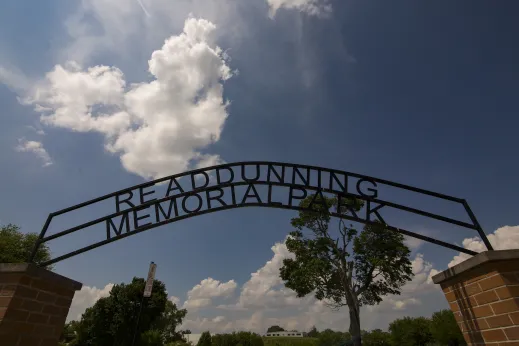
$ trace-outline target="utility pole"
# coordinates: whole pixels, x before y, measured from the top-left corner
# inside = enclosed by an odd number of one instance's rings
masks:
[[[135,340],[139,327],[140,317],[142,312],[142,308],[144,304],[145,300],[144,298],[148,298],[151,296],[154,279],[157,265],[153,262],[152,263],[151,261],[149,270],[148,275],[140,305],[139,310],[137,317],[137,321],[131,345],[134,346]]]

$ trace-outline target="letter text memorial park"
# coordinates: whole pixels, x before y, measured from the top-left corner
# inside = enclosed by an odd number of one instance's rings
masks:
[[[313,196],[307,210],[322,201],[321,197],[336,197],[337,205],[348,212],[338,214],[334,208],[329,210],[331,216],[365,224],[382,223],[388,229],[451,249],[472,255],[477,252],[391,225],[383,215],[392,210],[406,212],[445,222],[477,232],[488,249],[493,249],[466,200],[398,183],[348,172],[319,167],[286,163],[257,161],[224,164],[177,174],[141,184],[119,191],[49,214],[29,260],[33,262],[36,251],[41,244],[81,231],[94,233],[100,237],[97,241],[54,258],[40,266],[46,266],[129,236],[163,225],[195,216],[241,207],[264,207],[293,210],[304,210],[299,203],[308,196]],[[392,202],[388,196],[382,194],[383,187],[408,192],[458,205],[466,217],[466,221]],[[104,215],[51,234],[47,234],[50,225],[58,218],[83,209],[92,207],[98,204],[103,204]],[[346,202],[353,198],[363,200],[363,207],[356,211]]]

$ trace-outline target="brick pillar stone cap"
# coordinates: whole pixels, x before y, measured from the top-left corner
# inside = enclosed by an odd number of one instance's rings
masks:
[[[500,261],[517,260],[519,259],[519,249],[513,249],[509,250],[499,250],[485,251],[478,254],[448,269],[433,276],[432,279],[435,284],[439,284],[455,277],[463,273],[487,263]]]
[[[46,280],[52,281],[52,282],[65,287],[70,288],[76,291],[82,289],[82,283],[73,280],[61,275],[40,267],[32,263],[0,263],[0,274],[7,273],[11,273],[24,274],[28,275],[32,277],[37,277]]]

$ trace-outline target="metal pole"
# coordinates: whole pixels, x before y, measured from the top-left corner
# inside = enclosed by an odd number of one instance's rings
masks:
[[[51,213],[47,218],[43,228],[38,237],[37,241],[36,241],[29,257],[28,260],[29,263],[34,263],[34,259],[40,246],[41,246],[42,240],[43,239],[48,228],[53,216]]]
[[[485,233],[482,228],[471,209],[468,204],[467,200],[463,200],[463,205],[470,218],[477,230],[477,231],[488,250],[492,251],[493,250],[494,250]]]
[[[140,318],[145,299],[146,298],[151,296],[154,279],[155,274],[156,264],[152,261],[150,264],[150,266],[147,279],[144,284],[144,290],[143,290],[141,302],[138,315],[137,317],[137,321],[131,345],[133,346],[135,342],[135,340],[139,327]]]
[[[139,313],[138,313],[136,325],[131,345],[134,346],[136,336],[139,326],[140,318],[142,311],[142,309],[144,301],[144,293],[141,300],[140,308],[139,309]]]

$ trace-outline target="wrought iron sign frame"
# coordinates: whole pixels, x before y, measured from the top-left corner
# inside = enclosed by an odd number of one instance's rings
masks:
[[[356,198],[364,201],[366,208],[364,218],[351,209],[349,215],[330,211],[331,216],[365,224],[384,223],[386,228],[400,233],[464,253],[474,255],[478,253],[462,247],[387,224],[379,212],[384,206],[420,215],[477,231],[488,250],[494,250],[466,200],[386,180],[344,171],[320,167],[278,162],[258,161],[223,164],[190,171],[165,177],[117,191],[49,214],[28,261],[33,262],[37,251],[42,244],[100,223],[106,223],[106,239],[62,255],[40,264],[40,266],[47,266],[126,237],[176,221],[213,212],[243,207],[264,207],[295,210],[306,210],[298,204],[311,191],[316,194],[331,193],[336,195],[340,203],[343,198]],[[389,186],[461,204],[472,223],[464,222],[444,216],[380,199],[375,188],[379,185]],[[57,216],[107,200],[115,198],[116,212],[111,214],[53,234],[46,236],[51,221]],[[272,189],[276,187],[285,187],[289,189],[288,203],[272,201]],[[144,190],[168,181],[167,195],[163,198],[148,199],[155,191]],[[192,189],[186,192],[177,181],[184,177],[190,177]],[[235,188],[239,186],[247,186],[245,194],[240,202],[236,201]],[[153,223],[144,223],[151,214],[137,215],[151,207],[157,221]],[[268,186],[268,196],[262,200],[257,190],[259,186]],[[222,198],[227,187],[231,190],[232,202],[227,204]],[[348,183],[351,178],[357,179],[355,194],[348,190]],[[197,208],[189,209],[186,203],[190,197],[194,197],[198,204]],[[256,173],[253,178],[247,177],[246,167],[256,168]],[[130,200],[134,195],[134,191],[138,191],[140,204],[136,205]],[[216,184],[209,186],[211,170],[216,173]],[[261,179],[260,167],[267,168],[267,179]],[[240,170],[242,180],[234,181],[236,167]],[[226,170],[230,177],[223,182],[220,173]],[[361,186],[364,182],[372,186],[363,192]],[[118,229],[113,220],[118,217],[122,217]],[[318,183],[311,185],[311,172]],[[292,172],[291,177],[286,178],[287,168]],[[179,203],[184,215],[178,214]],[[207,205],[206,209],[202,210],[204,199]],[[133,216],[133,231],[129,220]],[[330,178],[323,184],[323,176]],[[204,178],[205,182],[199,184],[200,177]],[[164,203],[169,203],[169,208],[164,209]],[[122,204],[130,208],[121,209]],[[171,217],[174,208],[175,216]]]

